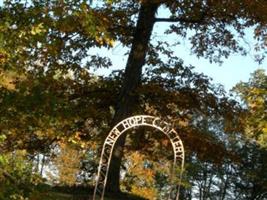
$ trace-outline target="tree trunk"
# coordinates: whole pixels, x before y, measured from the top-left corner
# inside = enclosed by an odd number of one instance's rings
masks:
[[[125,71],[123,84],[118,103],[113,121],[113,125],[114,125],[123,119],[133,114],[134,111],[138,105],[138,95],[136,94],[136,90],[141,84],[142,68],[145,62],[145,58],[149,42],[152,32],[155,21],[155,15],[157,11],[159,4],[155,3],[151,3],[148,1],[141,4],[135,32],[133,36],[132,46],[130,52],[126,66]],[[118,140],[115,146],[111,162],[109,172],[106,189],[107,191],[116,193],[120,191],[119,180],[120,182],[120,168],[123,155],[123,151],[126,135],[122,135]]]

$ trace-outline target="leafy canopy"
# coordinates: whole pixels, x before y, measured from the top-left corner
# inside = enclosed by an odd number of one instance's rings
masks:
[[[240,97],[247,111],[246,125],[246,129],[245,131],[248,137],[255,140],[263,147],[267,148],[267,115],[266,111],[267,107],[267,77],[266,73],[263,69],[259,69],[254,72],[248,82],[242,82],[237,85],[234,90]]]

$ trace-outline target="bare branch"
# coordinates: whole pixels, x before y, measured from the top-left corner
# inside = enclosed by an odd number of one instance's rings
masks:
[[[195,19],[191,19],[179,17],[175,18],[157,18],[156,17],[155,22],[163,22],[176,23],[180,22],[185,23],[199,23],[199,24],[204,22],[205,17],[203,16],[199,17],[201,18]]]

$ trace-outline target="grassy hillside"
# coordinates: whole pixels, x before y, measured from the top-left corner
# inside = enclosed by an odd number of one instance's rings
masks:
[[[93,196],[93,188],[87,187],[80,187],[82,186],[76,187],[57,187],[43,186],[37,191],[39,192],[33,192],[31,197],[30,200],[92,200]],[[105,200],[144,200],[146,199],[140,197],[125,193],[114,194],[110,194],[108,192],[105,196]]]

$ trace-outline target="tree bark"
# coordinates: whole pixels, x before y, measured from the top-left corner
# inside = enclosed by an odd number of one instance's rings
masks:
[[[115,114],[113,121],[113,125],[117,124],[121,120],[133,114],[138,105],[138,95],[136,94],[136,90],[141,84],[142,68],[145,63],[145,58],[149,42],[152,32],[155,21],[155,17],[159,4],[147,1],[147,2],[142,3],[137,21],[136,29],[133,38],[132,45],[125,69],[123,84]],[[120,178],[120,168],[123,155],[123,150],[125,142],[126,135],[122,135],[118,140],[115,146],[111,162],[109,172],[106,188],[107,191],[115,193],[120,192],[120,188],[119,184]]]

